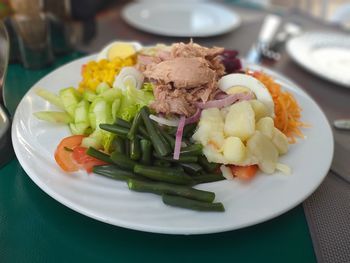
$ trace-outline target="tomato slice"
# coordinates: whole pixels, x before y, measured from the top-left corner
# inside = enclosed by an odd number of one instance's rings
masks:
[[[257,165],[243,166],[239,166],[231,165],[229,166],[233,175],[234,176],[240,179],[245,180],[249,180],[253,178],[256,174],[258,170],[258,166]]]
[[[79,146],[78,146],[73,149],[73,151],[72,156],[73,160],[77,163],[89,173],[92,172],[94,166],[103,165],[107,164],[107,163],[97,159],[93,157],[86,154],[87,148]]]
[[[74,135],[65,138],[60,142],[56,149],[54,156],[57,163],[64,171],[69,172],[79,171],[79,166],[72,158],[73,151],[75,147],[80,146],[83,138],[85,137],[81,135]]]

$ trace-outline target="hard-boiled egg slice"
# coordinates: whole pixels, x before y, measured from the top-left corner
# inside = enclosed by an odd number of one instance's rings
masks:
[[[221,78],[218,83],[220,89],[228,94],[232,94],[244,92],[253,92],[256,97],[256,99],[260,101],[265,104],[268,109],[269,116],[274,117],[274,103],[271,95],[265,85],[255,78],[249,75],[238,73],[232,73],[234,74],[229,74]]]
[[[142,49],[142,45],[140,43],[136,42],[123,42],[117,41],[109,44],[105,47],[102,50],[97,56],[97,60],[107,59],[108,60],[112,60],[116,58],[119,58],[124,59],[133,55],[137,52]]]
[[[118,88],[122,90],[126,90],[129,86],[139,89],[141,89],[143,83],[144,77],[144,75],[134,67],[123,67],[115,79],[113,86],[114,88]]]

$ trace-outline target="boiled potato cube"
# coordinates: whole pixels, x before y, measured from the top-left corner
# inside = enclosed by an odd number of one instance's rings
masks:
[[[227,161],[231,164],[236,164],[236,165],[244,159],[246,155],[246,147],[238,137],[229,137],[225,139],[225,140],[223,148],[223,154]]]
[[[222,176],[228,180],[233,180],[234,178],[234,177],[230,168],[224,165],[221,165],[220,168],[220,170],[222,174]]]
[[[220,110],[220,111],[224,119],[226,119],[226,117],[229,112],[230,107],[225,107]]]
[[[242,101],[237,103],[236,103],[231,106],[229,112],[226,117],[224,128],[224,132],[226,136],[232,136],[237,137],[244,141],[250,137],[254,133],[255,129],[255,115],[253,109],[248,101]]]
[[[200,121],[218,122],[224,122],[223,116],[218,108],[207,108],[209,109],[204,109],[201,114],[201,117]]]
[[[203,125],[199,125],[198,129],[196,131],[192,136],[192,138],[195,142],[200,143],[203,145],[206,145],[208,142],[209,138],[209,134],[211,127],[207,125],[208,126]]]
[[[223,154],[218,152],[213,146],[209,144],[210,145],[206,145],[208,146],[203,147],[203,153],[206,157],[209,162],[219,163],[223,164],[227,164],[227,160],[224,158]]]
[[[192,139],[197,142],[199,142],[203,145],[205,145],[208,143],[210,132],[212,128],[211,125],[203,125],[203,123],[199,123],[198,127],[196,131],[192,136]]]
[[[272,118],[270,117],[262,117],[256,124],[256,129],[263,133],[266,136],[270,139],[272,139],[274,131],[274,122]]]
[[[198,128],[196,132],[193,134],[192,139],[197,142],[199,142],[203,145],[207,145],[210,141],[216,142],[214,143],[217,144],[219,148],[223,145],[224,139],[223,130],[224,124],[222,123],[210,123],[206,121],[200,123]]]
[[[256,131],[252,137],[247,141],[247,147],[252,154],[257,158],[259,162],[258,165],[261,170],[266,173],[272,173],[275,171],[277,162],[278,160],[278,155],[279,157],[278,151],[275,146],[270,139],[259,131]]]
[[[212,131],[209,138],[208,143],[209,144],[211,144],[217,151],[221,152],[223,151],[222,149],[224,145],[225,140],[224,135],[222,131]]]
[[[242,166],[247,166],[257,164],[259,163],[258,159],[253,155],[247,147],[245,147],[246,151],[246,155],[245,158],[238,163],[236,164]]]
[[[199,122],[197,131],[193,134],[192,138],[197,142],[199,142],[204,145],[206,145],[212,136],[213,133],[220,132],[222,133],[224,128],[224,120],[222,115],[219,109],[215,108],[209,108],[211,109],[206,109],[202,111],[200,122]]]
[[[276,147],[280,155],[287,153],[288,149],[289,149],[289,145],[288,140],[285,134],[282,133],[279,129],[275,128],[273,130],[273,134],[272,141]]]
[[[269,116],[268,109],[265,104],[258,100],[250,100],[250,103],[253,109],[255,114],[255,118],[256,122],[260,120],[261,118]]]

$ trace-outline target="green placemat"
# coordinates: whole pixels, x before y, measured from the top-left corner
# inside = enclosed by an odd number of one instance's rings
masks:
[[[32,70],[26,69],[20,64],[10,64],[8,70],[4,88],[4,97],[5,105],[11,115],[13,115],[18,104],[23,96],[36,82],[47,74],[60,66],[83,56],[83,54],[79,52],[75,52],[68,55],[58,58],[52,66],[43,69],[37,70]]]

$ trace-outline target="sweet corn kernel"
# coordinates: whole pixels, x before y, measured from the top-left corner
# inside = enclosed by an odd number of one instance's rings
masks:
[[[124,59],[116,58],[112,60],[114,61],[109,61],[105,59],[98,61],[91,61],[86,64],[82,67],[82,79],[79,84],[78,91],[83,92],[85,88],[90,90],[94,91],[100,82],[105,82],[112,86],[116,75],[119,73],[122,67],[136,65],[136,57],[132,56]]]

